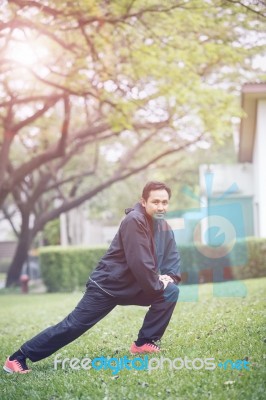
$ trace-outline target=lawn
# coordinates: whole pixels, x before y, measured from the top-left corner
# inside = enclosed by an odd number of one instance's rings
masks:
[[[179,301],[162,342],[163,353],[154,357],[159,359],[152,364],[158,364],[161,356],[173,360],[179,358],[174,364],[177,368],[171,370],[167,361],[162,367],[151,371],[145,370],[124,369],[114,374],[110,369],[73,370],[67,364],[63,370],[61,365],[54,369],[54,355],[35,364],[28,362],[33,369],[30,374],[22,375],[0,372],[0,400],[26,399],[39,400],[75,399],[110,400],[147,399],[200,400],[211,399],[215,400],[234,399],[265,399],[265,361],[266,355],[265,306],[266,278],[243,281],[246,286],[248,296],[231,298],[213,296],[213,284],[202,284],[199,289],[199,299],[195,302]],[[22,343],[45,327],[59,322],[75,305],[83,293],[71,294],[32,294],[28,295],[10,294],[0,294],[1,316],[0,324],[1,336],[1,362]],[[127,349],[135,338],[147,308],[129,306],[118,307],[103,320],[77,340],[55,354],[61,353],[60,358],[110,357],[134,359]],[[214,358],[215,369],[207,370],[200,360],[196,359]],[[226,369],[221,366],[228,359],[233,360],[246,360],[235,364],[235,370],[229,362]],[[220,284],[215,284],[215,293],[219,293]],[[187,287],[181,287],[183,299]],[[181,367],[185,361],[190,368]]]

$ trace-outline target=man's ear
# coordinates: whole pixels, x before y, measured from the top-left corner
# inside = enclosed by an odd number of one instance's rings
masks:
[[[146,205],[146,200],[143,198],[141,198],[140,201],[143,207],[147,206]]]

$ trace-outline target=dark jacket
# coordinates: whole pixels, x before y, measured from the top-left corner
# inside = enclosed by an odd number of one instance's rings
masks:
[[[159,279],[159,274],[169,274],[177,284],[180,280],[180,257],[177,250],[173,232],[165,220],[153,220],[146,212],[144,207],[138,202],[133,208],[125,209],[126,216],[121,223],[118,231],[106,253],[99,262],[88,282],[92,282],[110,295],[120,297],[135,297],[141,290],[151,295],[155,295],[163,292],[164,288],[163,284]]]

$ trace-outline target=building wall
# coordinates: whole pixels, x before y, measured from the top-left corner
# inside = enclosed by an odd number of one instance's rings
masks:
[[[14,255],[16,250],[17,244],[15,241],[0,241],[0,264],[2,259],[7,259],[11,260],[12,259]]]
[[[204,197],[220,196],[221,195],[226,197],[231,195],[238,196],[253,196],[254,192],[254,188],[253,184],[254,180],[254,174],[253,165],[250,163],[240,163],[238,164],[209,164],[211,165],[204,164],[200,165],[200,181],[201,195]]]
[[[110,244],[118,229],[118,226],[109,226],[107,227],[98,222],[89,221],[88,216],[87,207],[80,206],[60,216],[60,227],[61,245],[84,245],[89,246],[102,245],[106,245]]]
[[[200,166],[200,183],[202,212],[204,212],[204,208],[208,206],[208,215],[214,215],[227,219],[231,223],[235,230],[238,239],[256,234],[254,230],[253,205],[254,201],[254,165],[250,163],[241,163],[237,164],[215,164],[207,165],[205,164]],[[208,218],[202,218],[201,225],[201,233],[202,239],[210,226]]]
[[[254,217],[255,223],[256,235],[260,237],[266,237],[266,100],[259,100],[257,107],[257,120],[255,140],[253,156],[254,172]]]

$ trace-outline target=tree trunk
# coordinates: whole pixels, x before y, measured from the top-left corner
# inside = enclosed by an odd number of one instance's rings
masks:
[[[19,239],[15,254],[12,261],[8,271],[6,282],[6,287],[14,286],[19,284],[19,280],[23,265],[27,259],[29,247],[31,243],[31,234],[29,226],[24,222],[22,225],[21,233]]]

